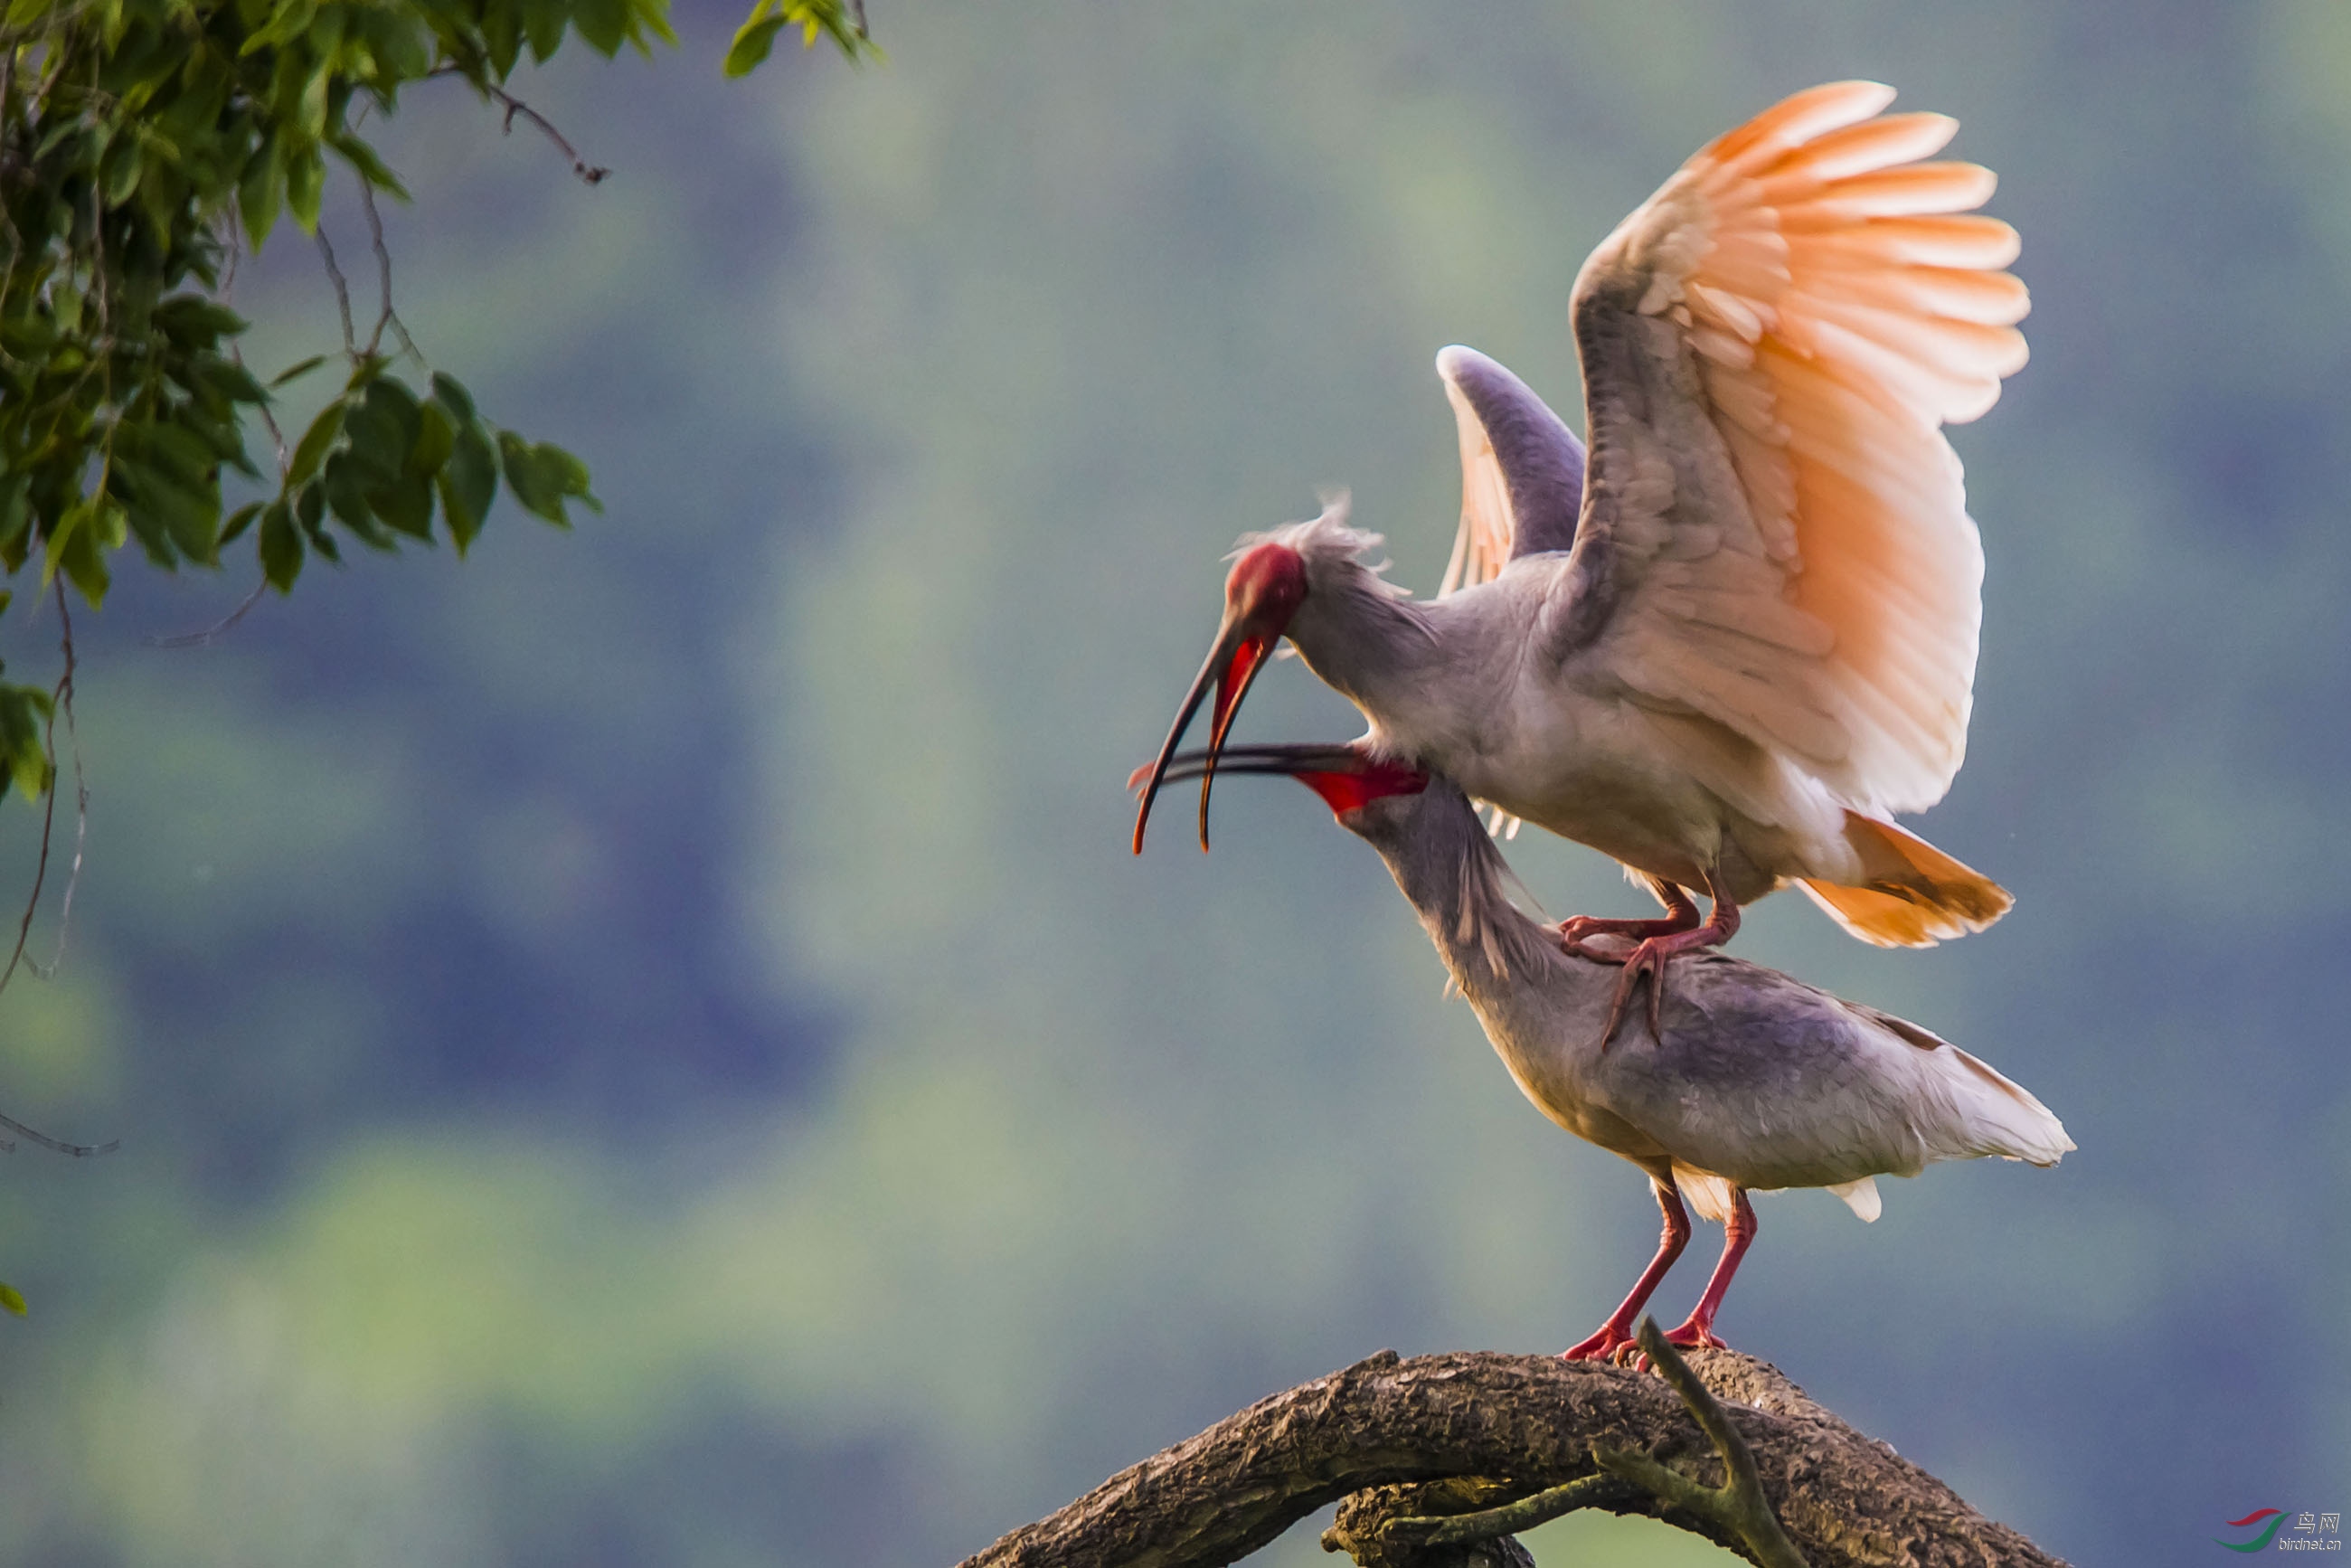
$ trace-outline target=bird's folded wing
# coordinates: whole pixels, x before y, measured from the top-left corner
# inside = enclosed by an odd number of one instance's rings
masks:
[[[1941,798],[1963,757],[1980,617],[1981,552],[1958,462],[1938,426],[1980,416],[2024,360],[2025,287],[2005,270],[2018,246],[2006,224],[1966,214],[1990,196],[1994,176],[1970,163],[1918,162],[1948,142],[1956,122],[1929,114],[1882,115],[1892,89],[1852,81],[1799,93],[1704,149],[1596,250],[1577,279],[1573,314],[1586,385],[1591,476],[1582,532],[1546,631],[1581,679],[1614,686],[1648,707],[1709,718],[1792,763],[1870,813],[1922,810]]]
[[[1552,409],[1505,366],[1475,350],[1456,344],[1439,351],[1436,365],[1456,415],[1463,477],[1463,503],[1458,533],[1437,597],[1489,580],[1515,556],[1568,549],[1573,546],[1584,486],[1585,455],[1583,444]]]

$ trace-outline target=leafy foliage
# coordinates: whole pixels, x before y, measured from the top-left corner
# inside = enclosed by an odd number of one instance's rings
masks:
[[[368,113],[391,114],[406,85],[453,75],[516,112],[501,86],[526,56],[543,63],[574,33],[602,56],[676,41],[660,0],[8,0],[0,16],[0,565],[12,574],[37,557],[45,587],[59,573],[93,606],[106,594],[113,553],[132,540],[155,566],[216,565],[221,549],[251,532],[266,581],[289,591],[310,554],[340,560],[339,535],[383,551],[444,535],[462,552],[483,527],[500,482],[527,511],[560,526],[571,500],[596,507],[579,458],[483,421],[462,385],[426,368],[388,302],[364,339],[353,329],[346,285],[321,245],[343,308],[347,385],[277,461],[276,496],[224,517],[223,474],[268,480],[247,448],[248,418],[266,421],[274,438],[273,390],[333,356],[304,360],[266,388],[246,367],[236,343],[246,324],[224,300],[240,249],[263,246],[285,217],[315,234],[330,165],[355,176],[372,223],[377,194],[406,201],[404,186],[360,132]],[[752,69],[784,25],[827,37],[852,58],[870,51],[860,19],[837,0],[760,0],[726,61],[730,75]],[[49,693],[0,685],[0,765],[29,796],[47,787],[52,772],[40,736]]]
[[[402,183],[360,132],[369,113],[390,116],[404,86],[448,75],[563,139],[502,88],[524,56],[543,63],[574,33],[601,55],[675,43],[664,0],[0,0],[0,566],[12,575],[37,559],[42,589],[103,601],[115,552],[132,541],[155,567],[217,566],[222,549],[251,533],[266,583],[289,592],[311,554],[339,562],[343,540],[386,551],[445,537],[462,555],[481,531],[501,484],[527,512],[561,527],[574,500],[596,509],[586,465],[572,454],[486,422],[457,380],[431,371],[393,309],[376,198],[410,199]],[[260,383],[237,348],[247,324],[226,302],[239,255],[266,243],[284,218],[314,235],[340,308],[343,342]],[[57,788],[51,725],[61,706],[70,721],[71,650],[56,688],[0,683],[0,783],[36,801]],[[381,308],[363,335],[319,217],[331,165],[355,178],[383,273]],[[760,0],[726,62],[730,76],[754,68],[786,24],[831,37],[852,58],[869,52],[861,16],[836,0]],[[289,446],[273,412],[277,390],[340,358],[344,385]],[[253,424],[266,430],[274,455],[274,492],[224,517],[224,476],[234,471],[267,492],[271,477],[247,448]],[[0,1282],[0,1311],[23,1315],[23,1297]],[[573,155],[573,169],[591,183],[602,176]]]

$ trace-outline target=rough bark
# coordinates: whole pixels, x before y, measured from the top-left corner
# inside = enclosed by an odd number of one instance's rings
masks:
[[[1723,1479],[1723,1465],[1687,1406],[1656,1375],[1615,1365],[1468,1352],[1404,1360],[1385,1353],[1269,1398],[1121,1473],[1050,1517],[1008,1533],[962,1568],[1211,1568],[1247,1556],[1324,1504],[1350,1499],[1324,1544],[1353,1552],[1367,1568],[1433,1568],[1527,1561],[1508,1540],[1464,1547],[1418,1547],[1382,1535],[1393,1518],[1471,1512],[1601,1473],[1594,1446],[1641,1451],[1711,1487]],[[1789,1536],[1813,1568],[2064,1568],[2015,1531],[1980,1515],[1935,1478],[1829,1414],[1770,1364],[1731,1351],[1697,1351],[1686,1357],[1751,1452],[1767,1498]],[[1667,1507],[1628,1483],[1598,1483],[1587,1505],[1656,1517],[1749,1554],[1716,1523]]]

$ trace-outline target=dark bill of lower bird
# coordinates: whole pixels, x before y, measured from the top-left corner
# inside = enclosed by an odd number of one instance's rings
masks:
[[[1389,795],[1419,793],[1429,783],[1428,775],[1405,765],[1374,758],[1357,744],[1269,744],[1193,750],[1165,758],[1159,770],[1162,782],[1176,782],[1207,775],[1211,768],[1226,774],[1291,776],[1313,789],[1338,816]],[[1129,779],[1130,789],[1140,784],[1146,772],[1139,768]]]

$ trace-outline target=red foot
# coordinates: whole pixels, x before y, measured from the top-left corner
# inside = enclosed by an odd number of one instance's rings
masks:
[[[1677,954],[1721,945],[1736,934],[1740,922],[1739,909],[1712,872],[1707,873],[1713,911],[1704,924],[1646,936],[1624,956],[1604,960],[1619,962],[1625,967],[1597,1046],[1604,1052],[1618,1030],[1635,988],[1644,975],[1650,977],[1648,1022],[1653,1040],[1661,1039],[1666,961]]]
[[[1693,1320],[1667,1333],[1663,1336],[1667,1343],[1682,1349],[1728,1349],[1727,1343],[1712,1333],[1709,1327],[1699,1324]]]
[[[1696,927],[1700,922],[1696,905],[1678,885],[1652,879],[1649,885],[1667,908],[1663,918],[1619,919],[1576,915],[1561,923],[1558,936],[1565,952],[1594,961],[1621,962],[1625,955],[1590,950],[1585,945],[1588,938],[1598,936],[1629,936],[1638,940],[1672,935]]]
[[[1616,1361],[1627,1347],[1636,1347],[1636,1342],[1622,1326],[1612,1321],[1583,1341],[1560,1353],[1561,1359],[1571,1362],[1590,1360]]]

